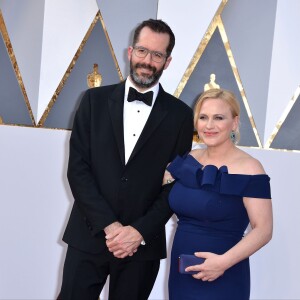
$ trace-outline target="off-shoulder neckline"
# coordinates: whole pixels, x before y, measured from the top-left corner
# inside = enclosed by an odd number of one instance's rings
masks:
[[[266,174],[257,174],[253,175],[243,174],[228,174],[227,166],[223,166],[219,168],[213,165],[207,165],[202,170],[202,164],[194,157],[188,153],[182,156],[178,155],[174,160],[167,168],[169,171],[179,184],[192,188],[215,192],[222,194],[258,198],[271,198],[270,191],[270,183],[269,185],[270,177]]]
[[[211,167],[215,168],[219,171],[221,171],[229,174],[230,175],[237,175],[254,176],[258,176],[265,175],[269,176],[265,173],[255,174],[251,174],[233,173],[229,173],[228,170],[228,166],[224,165],[217,167],[216,165],[210,164],[204,165],[199,162],[194,156],[189,153],[185,156],[190,157],[191,157],[194,162],[199,165],[200,169],[203,170],[206,168],[211,168]]]
[[[188,154],[187,156],[191,157],[196,163],[198,163],[202,170],[206,167],[208,166],[212,166],[217,168],[219,170],[222,168],[226,167],[227,169],[227,166],[225,165],[220,166],[222,167],[217,167],[216,165],[210,164],[204,165],[197,160],[194,156],[189,153]]]

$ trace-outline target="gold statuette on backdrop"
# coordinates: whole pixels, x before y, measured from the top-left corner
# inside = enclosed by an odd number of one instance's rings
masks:
[[[211,75],[210,73],[210,82],[206,83],[204,86],[204,91],[206,91],[210,89],[219,88],[221,87],[215,82],[216,80],[216,75],[212,73]]]
[[[93,71],[87,75],[87,84],[89,88],[99,87],[101,85],[102,81],[102,77],[100,73],[98,71],[98,64],[94,64]]]
[[[2,117],[0,115],[0,125],[3,124],[4,124]]]

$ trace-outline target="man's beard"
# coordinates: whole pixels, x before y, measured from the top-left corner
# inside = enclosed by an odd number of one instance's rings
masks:
[[[130,75],[131,79],[135,84],[137,87],[144,88],[149,88],[153,86],[157,83],[163,72],[165,64],[162,67],[158,72],[156,68],[146,64],[138,63],[134,66],[131,60],[130,63]],[[153,73],[152,75],[148,76],[140,76],[135,70],[139,68],[144,68],[152,71]]]

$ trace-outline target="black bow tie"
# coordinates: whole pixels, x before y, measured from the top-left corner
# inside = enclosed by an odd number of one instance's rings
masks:
[[[144,102],[146,105],[151,106],[152,104],[153,95],[153,91],[150,91],[146,93],[141,93],[134,89],[135,88],[130,87],[129,90],[127,101],[130,102],[135,101],[133,100],[138,100]]]

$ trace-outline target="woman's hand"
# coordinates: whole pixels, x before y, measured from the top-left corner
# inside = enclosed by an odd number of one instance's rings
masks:
[[[163,178],[162,185],[169,184],[173,182],[174,180],[174,179],[169,171],[165,170],[164,176]]]
[[[203,281],[213,281],[224,274],[225,270],[226,270],[223,256],[208,252],[197,252],[196,251],[195,256],[205,258],[205,262],[201,264],[192,266],[186,268],[186,271],[196,271],[199,273],[191,275],[196,279],[199,279]]]

